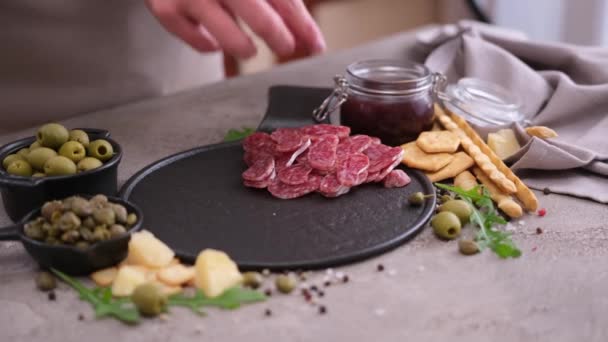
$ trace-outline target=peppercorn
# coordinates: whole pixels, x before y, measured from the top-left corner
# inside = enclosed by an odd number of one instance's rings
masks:
[[[327,312],[327,308],[325,306],[321,305],[319,308],[319,314],[326,314]]]
[[[264,313],[266,315],[264,316],[270,317],[272,315],[272,311],[270,309],[266,309]]]
[[[384,271],[384,265],[380,264],[378,264],[377,267],[377,271],[381,272]]]
[[[343,283],[348,283],[349,281],[349,276],[345,275],[342,279]]]
[[[540,234],[539,235],[543,233],[543,231],[541,227],[537,227],[536,230],[536,234]]]
[[[272,291],[270,289],[266,289],[264,292],[264,294],[268,297],[272,296]]]
[[[324,292],[323,291],[319,291],[318,294],[319,297],[324,297]]]
[[[331,284],[331,282],[329,281],[325,281],[324,284],[325,287],[329,287]]]
[[[552,191],[548,188],[546,186],[543,190],[543,194],[545,195],[549,195],[551,192]]]
[[[54,291],[52,291],[48,293],[48,300],[53,301],[57,300],[56,299],[56,295]]]

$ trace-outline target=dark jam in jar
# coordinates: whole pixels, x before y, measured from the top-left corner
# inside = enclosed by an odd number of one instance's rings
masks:
[[[346,77],[348,85],[348,96],[346,101],[341,105],[340,110],[341,124],[351,127],[352,134],[365,134],[379,137],[383,143],[391,145],[398,145],[415,140],[421,132],[431,128],[434,114],[433,98],[433,74],[424,65],[408,62],[384,60],[373,60],[354,63],[348,66]]]

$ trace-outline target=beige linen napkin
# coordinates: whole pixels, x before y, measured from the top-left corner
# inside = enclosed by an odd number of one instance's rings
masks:
[[[519,123],[514,125],[523,147],[507,161],[529,186],[536,189],[548,188],[553,192],[587,198],[608,204],[608,49],[527,40],[521,33],[465,20],[457,25],[445,26],[421,33],[418,38],[419,47],[428,54],[425,64],[434,71],[443,72],[451,83],[463,77],[474,77],[499,84],[518,95],[523,101],[523,109],[533,125],[549,126],[558,133],[559,137],[546,140],[528,136]]]

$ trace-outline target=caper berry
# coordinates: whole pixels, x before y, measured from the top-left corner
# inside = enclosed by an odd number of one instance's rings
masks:
[[[134,213],[130,213],[127,217],[127,224],[130,226],[132,226],[137,222],[138,218],[136,214]]]
[[[81,221],[79,217],[73,212],[72,211],[68,211],[68,212],[63,213],[58,222],[58,227],[63,231],[74,230],[80,227],[81,223]]]
[[[18,154],[11,154],[9,155],[3,159],[2,165],[6,171],[7,168],[8,170],[8,166],[14,161],[19,160],[24,160],[26,159],[22,156]]]
[[[449,200],[441,205],[438,210],[439,212],[448,211],[453,213],[459,218],[462,225],[463,225],[469,222],[470,217],[472,213],[472,209],[469,203],[463,200]]]
[[[76,129],[74,130],[70,130],[69,133],[69,141],[74,141],[78,142],[84,146],[86,148],[89,144],[89,137],[87,133],[85,131]]]
[[[277,277],[275,281],[276,288],[281,292],[285,294],[292,292],[295,288],[297,284],[297,281],[293,274],[282,274],[278,276]]]
[[[37,139],[41,146],[48,147],[53,149],[57,149],[66,142],[68,141],[69,137],[69,133],[67,129],[63,126],[59,124],[55,123],[50,123],[44,125],[40,127],[36,135]]]
[[[459,250],[461,254],[466,255],[472,255],[478,253],[480,250],[478,245],[472,240],[462,239],[463,240],[459,240],[458,245]]]
[[[438,237],[449,240],[453,239],[459,236],[461,231],[461,223],[458,217],[454,213],[447,211],[443,211],[435,215],[431,220],[431,225],[433,228],[433,230]]]
[[[93,219],[100,224],[104,224],[109,226],[114,224],[116,221],[116,216],[112,208],[98,208],[93,210]]]
[[[426,198],[434,196],[432,195],[425,195],[421,192],[415,192],[408,197],[408,202],[412,205],[418,206],[423,204]]]
[[[60,201],[55,201],[57,200],[53,201],[47,202],[42,206],[41,213],[42,215],[46,220],[51,221],[52,214],[57,211],[61,212],[62,210],[63,212],[63,203]]]
[[[126,233],[126,229],[124,226],[117,224],[113,224],[115,225],[110,226],[109,230],[110,234],[110,238],[115,238],[120,236]]]
[[[37,276],[35,281],[36,283],[37,288],[42,291],[49,291],[55,289],[57,286],[57,284],[54,276],[48,272],[40,272]]]
[[[81,217],[86,217],[92,214],[93,210],[92,206],[89,201],[81,197],[77,197],[72,200],[71,205],[71,210],[77,215]]]
[[[18,176],[27,177],[31,176],[33,174],[33,170],[31,166],[27,161],[21,160],[15,160],[10,163],[10,164],[7,169],[7,173]]]
[[[137,286],[132,295],[131,299],[141,314],[148,316],[154,316],[158,315],[164,311],[167,302],[167,298],[156,284],[152,283],[147,283]]]
[[[263,282],[263,276],[258,272],[245,272],[243,275],[243,285],[251,288],[256,289],[260,287]]]

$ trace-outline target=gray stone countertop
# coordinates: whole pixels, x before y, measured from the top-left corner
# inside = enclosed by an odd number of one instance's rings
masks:
[[[37,267],[18,243],[0,242],[0,341],[146,341],[348,341],[594,341],[608,341],[608,208],[604,205],[576,198],[538,193],[541,205],[549,213],[543,218],[530,214],[514,224],[514,238],[525,254],[517,260],[501,260],[489,252],[473,257],[459,256],[455,243],[440,241],[427,229],[407,244],[381,256],[335,270],[347,274],[350,279],[349,283],[328,287],[319,302],[327,307],[327,314],[319,315],[317,308],[306,305],[300,295],[274,295],[266,302],[230,312],[210,309],[206,317],[194,315],[185,310],[173,309],[167,320],[148,320],[136,327],[130,327],[113,320],[95,320],[88,304],[78,300],[75,293],[62,284],[57,292],[57,300],[52,302],[34,288],[33,278]],[[343,71],[346,65],[355,60],[370,58],[419,58],[412,49],[415,37],[413,33],[403,33],[390,38],[336,54],[318,57],[278,67],[268,72],[233,79],[167,97],[152,99],[71,119],[64,122],[68,127],[95,127],[108,129],[125,148],[124,160],[120,166],[119,177],[121,183],[144,166],[172,153],[219,141],[228,129],[243,126],[255,127],[265,112],[268,86],[279,84],[330,86],[332,76]],[[32,129],[0,137],[0,144],[34,133]],[[308,284],[321,284],[326,272],[314,272],[309,277]],[[0,210],[0,227],[9,224],[8,217]],[[385,265],[385,272],[375,271],[378,264]],[[271,318],[263,315],[267,308],[273,311]],[[543,234],[536,234],[536,227],[542,227]],[[86,318],[82,321],[77,320],[80,313]]]

